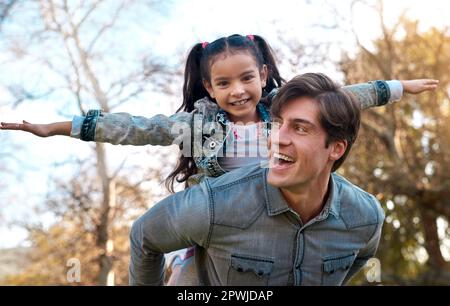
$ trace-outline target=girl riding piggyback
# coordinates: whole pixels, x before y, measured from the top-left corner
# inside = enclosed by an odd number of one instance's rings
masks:
[[[161,145],[166,146],[177,143],[182,151],[177,166],[166,180],[166,186],[173,192],[174,181],[196,184],[205,176],[219,176],[226,172],[243,166],[261,162],[267,159],[266,143],[270,118],[269,108],[278,88],[284,83],[279,73],[272,50],[262,37],[255,35],[232,35],[218,39],[211,43],[198,43],[191,50],[187,59],[183,89],[183,102],[177,113],[169,117],[160,115],[149,118],[131,115],[127,113],[105,113],[99,110],[91,110],[84,116],[75,116],[72,121],[47,124],[15,123],[1,123],[0,129],[22,130],[44,137],[58,135],[66,135],[86,141],[105,142],[113,144],[132,145]],[[343,87],[348,91],[355,95],[362,109],[383,105],[401,99],[402,91],[416,93],[435,88],[436,81],[430,80],[412,80],[410,81],[376,81]],[[184,133],[180,142],[180,126],[190,127],[190,133]]]

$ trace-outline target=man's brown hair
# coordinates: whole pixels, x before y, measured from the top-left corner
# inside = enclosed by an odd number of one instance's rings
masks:
[[[336,171],[346,159],[351,148],[356,139],[360,124],[360,107],[353,95],[347,93],[343,90],[328,77],[320,73],[308,73],[295,77],[284,85],[283,85],[274,99],[271,109],[272,118],[279,118],[282,107],[296,98],[307,97],[314,99],[317,103],[319,107],[319,122],[326,132],[327,135],[325,145],[326,149],[333,141],[343,140],[347,140],[347,147],[345,152],[342,157],[335,162],[332,168],[332,172]]]

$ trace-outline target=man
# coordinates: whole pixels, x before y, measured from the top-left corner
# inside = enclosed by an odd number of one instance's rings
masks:
[[[271,109],[275,122],[270,141],[270,169],[258,167],[245,167],[214,179],[207,179],[201,184],[171,196],[156,205],[134,223],[131,234],[130,284],[162,285],[164,266],[164,253],[195,245],[195,257],[198,280],[204,285],[343,285],[375,254],[380,238],[384,214],[379,202],[372,196],[332,172],[341,166],[356,138],[360,123],[359,107],[352,98],[344,92],[327,77],[321,74],[306,74],[295,78],[281,88]]]

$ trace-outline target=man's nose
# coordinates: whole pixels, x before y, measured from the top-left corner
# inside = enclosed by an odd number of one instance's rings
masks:
[[[286,146],[290,144],[291,142],[286,126],[277,124],[273,124],[271,131],[271,135],[270,139],[272,144]]]

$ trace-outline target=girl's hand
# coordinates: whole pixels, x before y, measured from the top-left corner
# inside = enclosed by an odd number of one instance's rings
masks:
[[[414,94],[419,94],[425,91],[429,91],[434,90],[436,89],[439,83],[439,80],[427,79],[417,79],[415,80],[404,80],[400,81],[403,87],[403,89],[405,93]]]
[[[28,132],[40,137],[46,137],[50,136],[50,130],[49,125],[45,124],[32,124],[24,120],[22,124],[18,123],[9,123],[1,122],[0,125],[0,129],[3,130],[20,130]]]

